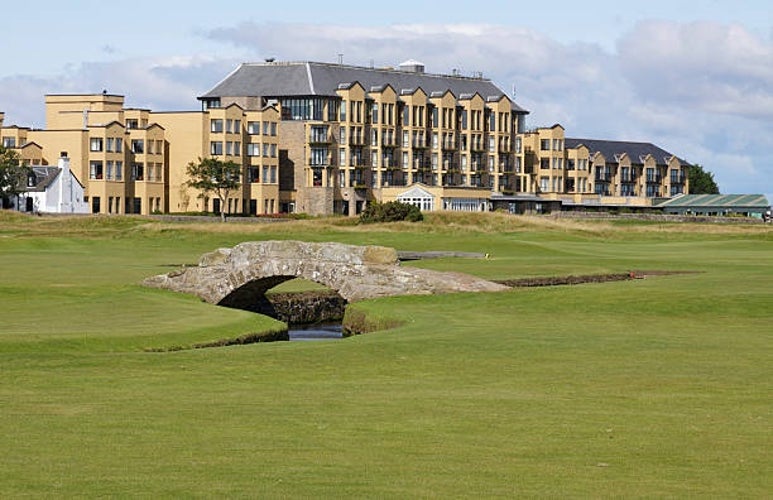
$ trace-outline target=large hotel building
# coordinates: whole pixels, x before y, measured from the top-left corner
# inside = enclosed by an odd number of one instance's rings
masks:
[[[555,210],[579,207],[648,208],[656,198],[666,198],[687,192],[687,164],[674,155],[648,143],[567,138],[561,125],[525,130],[526,111],[487,78],[425,73],[423,64],[410,60],[394,68],[372,68],[328,63],[273,61],[242,65],[200,98],[200,111],[165,112],[125,107],[123,95],[99,94],[46,96],[46,129],[5,126],[0,112],[0,133],[3,147],[16,150],[27,165],[55,165],[60,152],[66,151],[94,214],[221,212],[250,215],[299,212],[317,215],[332,214],[357,215],[370,202],[398,200],[417,205],[423,210],[483,211],[501,208],[513,212]],[[243,168],[242,185],[222,207],[218,198],[208,197],[187,185],[186,165],[206,157],[235,161]]]

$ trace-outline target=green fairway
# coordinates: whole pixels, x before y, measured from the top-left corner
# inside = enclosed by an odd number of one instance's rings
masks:
[[[559,221],[497,214],[430,214],[423,223],[358,226],[341,219],[254,224],[177,224],[123,217],[30,218],[0,212],[0,497],[144,496],[153,497],[520,497],[768,497],[773,489],[773,229],[768,226],[727,226]],[[491,254],[489,259],[444,258],[404,264],[464,272],[493,279],[632,271],[692,271],[621,282],[510,290],[502,293],[388,298],[352,304],[347,311],[367,325],[393,328],[331,342],[282,342],[160,352],[284,327],[270,318],[206,304],[195,298],[139,286],[142,278],[196,263],[202,253],[246,240],[287,239],[385,245],[404,250],[450,250]],[[314,284],[288,282],[284,290],[303,290]]]

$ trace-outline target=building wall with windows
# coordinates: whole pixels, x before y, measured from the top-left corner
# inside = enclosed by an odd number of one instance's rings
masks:
[[[279,179],[279,112],[273,105],[257,110],[244,110],[239,104],[232,104],[224,108],[216,108],[195,112],[151,112],[152,120],[164,128],[168,158],[166,173],[168,177],[166,181],[170,212],[219,212],[223,210],[231,214],[271,214],[280,212]],[[232,161],[242,166],[241,188],[231,194],[222,208],[219,200],[188,186],[187,165],[209,157],[225,161]]]
[[[124,107],[124,96],[107,94],[46,95],[46,130],[0,126],[2,144],[17,149],[26,163],[46,165],[56,161],[60,152],[68,151],[74,173],[83,183],[92,212],[109,214],[169,212],[220,212],[257,215],[296,211],[314,214],[358,214],[371,202],[404,199],[430,210],[481,210],[500,202],[518,207],[544,200],[552,207],[564,203],[577,206],[602,205],[648,206],[655,197],[669,197],[688,192],[686,162],[652,144],[567,138],[561,124],[524,131],[526,111],[486,78],[424,73],[423,66],[414,61],[394,69],[307,62],[272,62],[242,65],[201,98],[201,111],[165,112]],[[242,185],[223,203],[188,186],[187,165],[208,157],[235,162],[242,166]]]
[[[93,213],[114,214],[147,214],[168,210],[165,182],[165,141],[163,128],[149,122],[149,110],[124,108],[124,96],[103,94],[46,95],[46,129],[30,131],[28,136],[43,148],[43,164],[49,165],[56,161],[60,152],[66,151],[71,159],[73,172],[85,187],[85,196]]]
[[[292,193],[281,197],[291,200],[297,210],[317,214],[337,213],[355,215],[362,211],[369,201],[386,199],[385,189],[420,185],[493,192],[499,190],[515,191],[518,187],[516,151],[517,137],[525,112],[488,80],[478,77],[426,74],[417,65],[396,69],[379,69],[319,63],[266,63],[241,67],[210,92],[201,97],[204,109],[211,111],[236,103],[247,103],[247,96],[235,96],[240,92],[252,94],[254,103],[277,102],[283,122],[279,148],[287,153],[279,167],[293,181]]]

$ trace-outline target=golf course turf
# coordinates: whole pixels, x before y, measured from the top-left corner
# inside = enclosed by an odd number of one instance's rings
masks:
[[[50,218],[0,214],[0,497],[140,496],[343,497],[413,498],[549,496],[554,497],[767,497],[773,489],[773,359],[773,229],[769,226],[573,221],[491,214],[428,214],[425,222],[358,226],[345,218],[246,224],[176,223],[129,217]],[[633,270],[690,271],[615,282],[514,289],[505,292],[388,298],[349,304],[349,310],[373,332],[330,342],[276,342],[190,350],[196,344],[283,328],[281,322],[251,313],[213,306],[189,296],[139,286],[143,278],[195,263],[202,253],[248,240],[289,239],[383,245],[411,251],[441,250],[490,254],[488,259],[439,258],[402,264],[457,271],[497,280],[629,272]],[[308,283],[287,282],[285,291],[312,288]]]

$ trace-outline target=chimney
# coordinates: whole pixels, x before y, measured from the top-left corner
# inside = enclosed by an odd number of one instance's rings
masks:
[[[70,213],[74,211],[74,207],[72,202],[73,198],[73,193],[72,176],[70,170],[70,162],[67,151],[61,151],[58,166],[61,171],[59,182],[59,213]]]

